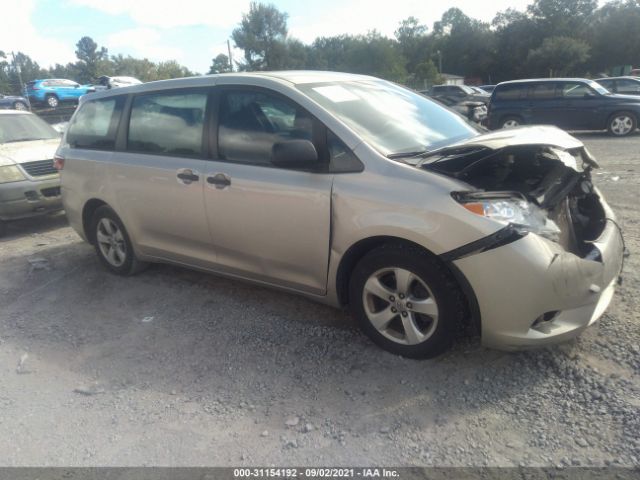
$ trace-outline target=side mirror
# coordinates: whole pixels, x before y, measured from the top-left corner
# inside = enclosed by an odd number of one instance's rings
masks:
[[[311,168],[317,165],[318,159],[318,154],[313,143],[308,140],[290,140],[282,142],[276,142],[272,148],[272,163],[276,166],[286,168]]]

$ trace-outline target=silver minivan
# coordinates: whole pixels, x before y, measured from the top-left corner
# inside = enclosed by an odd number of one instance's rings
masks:
[[[101,262],[114,273],[128,275],[140,271],[147,262],[166,262],[209,271],[295,292],[335,306],[348,306],[364,331],[382,348],[407,357],[430,357],[445,351],[460,330],[477,328],[485,345],[505,349],[540,346],[572,338],[597,320],[609,304],[622,268],[623,240],[613,214],[590,178],[597,163],[580,141],[554,127],[533,126],[488,133],[443,106],[396,84],[370,77],[337,73],[296,71],[218,75],[154,82],[84,96],[56,154],[56,164],[61,171],[63,201],[71,226],[94,247]]]

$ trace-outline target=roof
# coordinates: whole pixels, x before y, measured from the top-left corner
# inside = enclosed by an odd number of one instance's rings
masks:
[[[595,81],[608,80],[612,80],[625,79],[629,80],[640,81],[640,77],[634,76],[618,76],[616,77],[606,77],[595,79]]]
[[[294,85],[314,83],[322,83],[340,81],[383,81],[377,78],[369,76],[336,72],[322,71],[291,71],[249,72],[215,74],[155,81],[134,85],[120,87],[116,89],[102,90],[82,96],[80,100],[82,102],[85,97],[89,97],[93,99],[112,96],[117,94],[136,93],[161,90],[167,88],[203,87],[215,85],[219,82],[223,84],[234,83],[243,84],[272,85],[278,83],[289,85]],[[247,82],[247,80],[260,80],[257,82]]]
[[[537,82],[545,82],[568,81],[589,82],[593,80],[582,78],[534,78],[530,79],[521,79],[502,82],[497,85],[512,84],[522,83]]]

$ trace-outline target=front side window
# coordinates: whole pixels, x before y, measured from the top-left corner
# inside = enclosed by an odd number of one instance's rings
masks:
[[[67,138],[67,142],[73,147],[78,148],[101,149],[112,149],[115,144],[115,136],[122,106],[124,102],[124,96],[105,98],[104,99],[94,100],[84,102],[79,110],[74,117],[68,129]]]
[[[139,95],[134,98],[132,106],[129,125],[127,149],[134,152],[187,156],[201,156],[203,152],[203,129],[207,99],[207,93],[203,91],[195,92],[168,92]]]
[[[314,120],[308,112],[291,101],[277,95],[259,91],[227,91],[222,94],[219,113],[218,142],[219,155],[221,159],[233,162],[263,165],[271,165],[272,149],[275,143],[289,140],[300,139],[312,141]]]
[[[566,98],[582,98],[586,96],[591,96],[596,95],[590,87],[583,83],[575,82],[568,82],[563,84],[562,89],[562,96]]]

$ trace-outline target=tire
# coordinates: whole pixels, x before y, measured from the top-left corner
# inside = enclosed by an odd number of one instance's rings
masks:
[[[138,260],[133,249],[129,236],[123,223],[114,211],[109,207],[105,205],[97,209],[92,217],[91,228],[91,232],[92,238],[96,252],[101,262],[107,269],[116,274],[126,276],[135,274],[146,268],[147,264]]]
[[[637,127],[637,120],[633,113],[623,111],[614,113],[609,119],[607,126],[607,130],[611,135],[621,137],[626,136],[634,132]]]
[[[21,101],[16,101],[13,105],[13,107],[15,110],[24,111],[28,110],[28,105],[25,103]]]
[[[513,128],[523,125],[523,122],[521,118],[516,116],[507,116],[502,119],[500,124],[500,128],[502,129],[506,129]]]
[[[432,358],[448,350],[464,317],[465,307],[464,297],[457,283],[443,265],[429,253],[417,247],[399,244],[390,244],[376,248],[365,255],[356,266],[350,278],[349,289],[350,309],[361,328],[378,346],[392,353],[409,358]],[[406,287],[399,285],[398,278]]]
[[[59,105],[59,100],[56,95],[50,94],[48,94],[45,98],[45,103],[51,108],[57,108]]]

